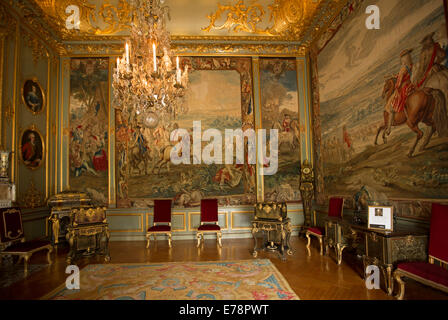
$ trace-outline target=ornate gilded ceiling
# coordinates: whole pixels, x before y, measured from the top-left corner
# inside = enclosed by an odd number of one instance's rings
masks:
[[[175,50],[186,54],[195,52],[205,54],[233,53],[246,54],[254,53],[263,54],[303,54],[306,49],[328,26],[348,0],[223,0],[165,0],[171,19],[168,24],[168,28],[171,33]],[[77,52],[98,53],[110,53],[121,50],[123,39],[127,36],[132,18],[132,8],[128,0],[1,0],[18,9],[31,26],[39,23],[47,28],[43,36],[53,38],[46,41],[52,44],[57,43],[57,51],[63,54],[72,54]],[[70,5],[76,5],[80,10],[80,30],[66,28],[67,13],[66,8]],[[106,49],[104,45],[105,40],[108,44]],[[103,46],[99,46],[100,41]]]

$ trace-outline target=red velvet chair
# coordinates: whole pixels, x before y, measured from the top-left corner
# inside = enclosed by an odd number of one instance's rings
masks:
[[[0,265],[3,256],[10,255],[19,257],[18,264],[24,258],[24,271],[26,276],[28,272],[28,262],[32,255],[36,252],[44,250],[48,250],[47,257],[48,263],[51,264],[51,255],[53,248],[50,241],[43,241],[39,240],[29,241],[25,241],[24,232],[21,216],[21,211],[17,208],[5,208],[0,210],[0,247],[6,247],[4,250],[0,252]]]
[[[316,226],[312,227],[309,227],[306,232],[306,236],[308,240],[308,242],[306,246],[310,255],[310,250],[311,240],[310,236],[313,236],[319,239],[320,245],[320,254],[323,255],[324,247],[323,239],[325,234],[325,229]],[[328,217],[342,218],[344,199],[339,197],[333,197],[329,201]],[[316,212],[314,212],[314,224],[316,224]]]
[[[430,229],[428,255],[429,253],[429,262],[407,262],[398,264],[396,271],[394,273],[394,277],[400,286],[399,292],[397,297],[400,301],[404,298],[405,290],[405,284],[401,277],[410,278],[427,285],[448,293],[448,270],[442,267],[448,267],[448,238],[447,234],[448,226],[448,205],[443,205],[434,203],[432,206],[432,211]],[[439,262],[441,266],[434,264],[435,259]]]
[[[146,248],[149,248],[150,244],[150,238],[152,234],[155,241],[157,235],[162,234],[166,234],[168,237],[168,242],[170,249],[172,246],[171,223],[171,216],[172,200],[154,200],[154,214],[153,225],[148,230],[146,234],[147,242]]]
[[[217,233],[217,240],[220,247],[222,247],[222,233],[219,225],[218,224],[218,203],[217,199],[201,199],[201,224],[198,229],[196,234],[197,240],[197,247],[199,247],[201,243],[201,237],[204,241],[204,233]]]

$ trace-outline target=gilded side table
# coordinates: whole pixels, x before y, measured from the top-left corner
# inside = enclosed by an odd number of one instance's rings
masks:
[[[286,255],[292,255],[292,252],[290,244],[290,238],[292,229],[290,220],[291,219],[287,218],[281,221],[277,220],[263,219],[252,220],[252,234],[254,238],[254,245],[253,256],[257,258],[258,251],[263,250],[267,250],[274,251],[278,252],[282,260],[286,260]],[[258,236],[262,232],[263,240],[262,246],[258,247]]]
[[[327,217],[325,220],[325,237],[324,239],[326,254],[328,254],[330,248],[334,248],[337,258],[337,262],[339,266],[342,262],[342,255],[343,251],[347,246],[346,242],[342,235],[342,224],[343,220],[340,218],[335,218]]]

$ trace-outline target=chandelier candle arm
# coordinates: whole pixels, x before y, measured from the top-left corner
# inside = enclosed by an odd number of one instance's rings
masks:
[[[154,73],[158,72],[157,71],[157,67],[156,48],[156,46],[154,42],[152,46],[153,50],[153,61]]]
[[[179,56],[177,56],[176,61],[176,83],[179,84],[181,83],[181,71],[179,65]]]
[[[127,42],[125,46],[126,62],[128,66],[130,64],[129,53],[129,46]]]

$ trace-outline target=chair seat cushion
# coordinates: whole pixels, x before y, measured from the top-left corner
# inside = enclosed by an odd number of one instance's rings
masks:
[[[171,227],[167,225],[155,225],[157,226],[153,226],[148,229],[148,232],[167,232],[171,231]]]
[[[3,249],[3,253],[14,252],[23,252],[23,253],[27,252],[46,246],[50,245],[52,244],[48,241],[44,241],[37,240],[33,241],[29,241],[22,243],[17,243],[10,246],[4,250]]]
[[[198,230],[201,231],[218,231],[220,230],[220,226],[219,225],[209,224],[205,224],[200,226],[199,226]]]
[[[318,235],[323,235],[323,229],[316,227],[311,227],[307,229],[309,230],[308,231]]]
[[[403,263],[398,264],[397,268],[417,276],[418,277],[431,281],[444,286],[448,288],[448,270],[436,265],[425,262],[409,262]]]

